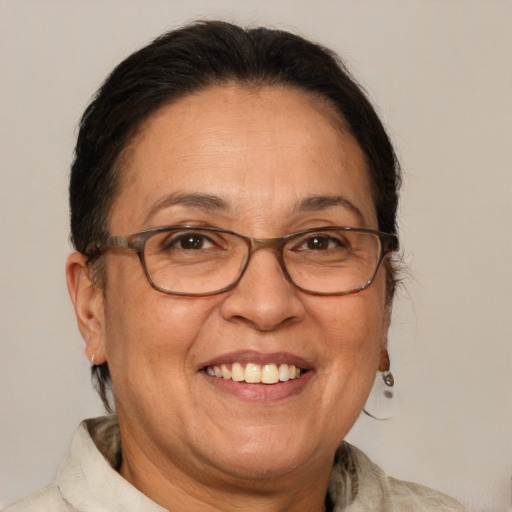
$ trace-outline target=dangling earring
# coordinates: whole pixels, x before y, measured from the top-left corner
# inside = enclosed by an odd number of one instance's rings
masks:
[[[390,370],[390,361],[388,353],[386,349],[385,354],[385,360],[386,362],[385,369],[382,371],[381,376],[384,383],[388,388],[393,388],[394,384],[394,379],[393,375]],[[393,398],[393,389],[389,389],[384,391],[384,395],[388,398]]]
[[[393,387],[394,385],[394,378],[390,370],[387,371],[381,373],[383,374],[381,375],[384,382],[388,387]]]
[[[363,412],[367,415],[375,419],[383,420],[391,418],[397,406],[396,394],[394,388],[394,377],[390,370],[390,363],[388,354],[386,350],[385,357],[385,366],[384,370],[378,372],[371,392],[368,398]]]

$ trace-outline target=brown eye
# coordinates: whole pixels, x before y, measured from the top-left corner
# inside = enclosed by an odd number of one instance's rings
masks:
[[[205,249],[211,248],[215,245],[211,239],[203,234],[191,232],[187,232],[185,233],[180,233],[169,238],[165,241],[163,249],[166,250],[170,250],[175,249],[189,251]]]
[[[175,241],[179,246],[179,248],[184,249],[201,249],[205,244],[205,237],[195,234],[186,234]]]
[[[307,249],[314,250],[324,250],[328,249],[332,247],[332,239],[326,236],[315,236],[309,237],[306,241],[306,245]]]
[[[346,254],[351,248],[351,241],[347,238],[347,234],[340,231],[319,232],[305,234],[302,236],[298,237],[294,243],[290,248],[293,251],[304,255],[311,252],[311,257],[314,253],[331,254],[329,255],[340,254]]]

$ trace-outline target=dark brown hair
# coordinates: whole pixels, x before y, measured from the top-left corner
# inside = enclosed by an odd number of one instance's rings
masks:
[[[369,173],[373,186],[373,198],[376,209],[379,230],[396,235],[396,218],[400,180],[400,169],[390,140],[379,118],[362,89],[354,80],[339,57],[328,49],[289,32],[264,28],[244,28],[220,21],[207,21],[192,24],[165,34],[131,55],[117,66],[102,85],[82,117],[70,180],[71,240],[78,251],[85,254],[89,244],[108,236],[108,220],[111,207],[121,186],[122,154],[145,120],[161,107],[187,94],[216,85],[234,82],[251,86],[287,85],[308,91],[330,102],[360,146],[366,158]],[[108,364],[93,367],[93,380],[106,407],[110,410],[108,395],[111,387]],[[392,297],[395,284],[395,270],[388,264],[388,294]]]

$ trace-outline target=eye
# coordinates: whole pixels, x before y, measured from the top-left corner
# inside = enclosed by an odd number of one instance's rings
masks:
[[[341,237],[337,237],[320,233],[307,236],[306,238],[300,240],[298,244],[295,246],[295,250],[302,251],[306,250],[313,251],[323,251],[339,249],[348,247],[348,242]]]
[[[314,236],[308,238],[305,242],[307,249],[314,250],[324,250],[332,248],[336,245],[334,240],[332,238],[325,236]]]
[[[186,233],[181,233],[171,237],[165,241],[164,248],[165,249],[198,250],[214,247],[214,243],[210,238],[203,234],[194,232],[188,232]]]

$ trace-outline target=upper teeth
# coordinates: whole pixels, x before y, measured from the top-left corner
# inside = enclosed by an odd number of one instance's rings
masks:
[[[206,371],[210,376],[227,379],[239,382],[245,381],[247,383],[260,383],[271,384],[295,379],[301,376],[302,369],[293,365],[283,364],[277,365],[273,363],[261,365],[253,363],[247,363],[244,368],[242,363],[236,362],[231,365],[222,364],[222,365],[207,366]]]

